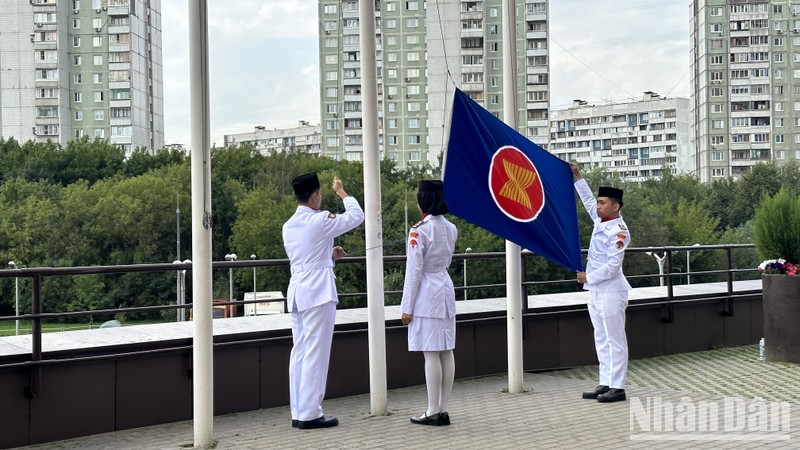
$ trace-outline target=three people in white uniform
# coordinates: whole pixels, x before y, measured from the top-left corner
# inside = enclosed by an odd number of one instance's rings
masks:
[[[451,262],[458,234],[457,229],[444,215],[448,212],[442,182],[438,180],[421,180],[418,185],[418,205],[423,215],[422,220],[410,229],[407,244],[407,260],[401,307],[401,322],[408,325],[408,351],[422,351],[424,355],[428,406],[423,414],[411,418],[411,423],[425,425],[450,425],[450,419],[447,409],[454,378],[455,368],[453,352],[455,345],[455,292],[452,280],[447,270]]]
[[[325,392],[336,309],[338,298],[333,269],[334,261],[345,256],[344,249],[334,245],[334,238],[359,226],[364,220],[364,213],[357,200],[346,193],[339,178],[335,176],[331,188],[343,201],[346,211],[339,215],[320,210],[322,195],[316,172],[295,177],[292,184],[298,205],[294,214],[283,226],[282,232],[285,251],[290,261],[291,277],[287,292],[287,304],[291,314],[293,343],[290,359],[289,375],[290,381],[290,405],[293,427],[304,429],[332,427],[338,425],[336,417],[325,416],[321,405]]]
[[[569,165],[576,179],[575,188],[594,223],[585,272],[578,272],[577,277],[584,289],[589,291],[588,307],[593,328],[596,351],[599,364],[599,385],[593,390],[584,392],[582,396],[587,399],[595,399],[600,402],[612,402],[625,400],[625,383],[628,360],[628,348],[625,330],[625,313],[628,303],[628,292],[631,288],[622,271],[624,253],[630,242],[630,233],[620,213],[623,202],[623,190],[611,187],[599,187],[597,199],[594,197],[579,168],[574,162]]]

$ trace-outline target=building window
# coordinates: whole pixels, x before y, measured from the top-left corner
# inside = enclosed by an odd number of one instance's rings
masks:
[[[94,102],[102,102],[104,99],[104,92],[100,91],[95,91],[93,96]]]
[[[409,161],[416,162],[420,161],[420,152],[416,151],[411,151],[413,152],[409,152]]]
[[[75,92],[74,95],[74,101],[77,103],[81,103],[82,101],[82,93],[80,92]]]
[[[103,74],[101,73],[94,73],[93,76],[93,83],[98,84],[103,83]]]
[[[712,128],[715,129],[724,129],[725,127],[725,121],[723,120],[716,120],[712,121]]]
[[[97,66],[102,65],[103,63],[103,56],[101,55],[94,55],[93,58],[93,64]]]
[[[775,143],[783,143],[784,141],[784,135],[780,134],[776,134],[775,133],[774,138]]]
[[[94,36],[92,39],[92,43],[93,47],[102,47],[102,37],[98,36]]]
[[[81,44],[80,37],[73,37],[73,47],[80,47]]]
[[[104,111],[102,110],[95,110],[94,113],[94,120],[96,121],[100,121],[104,120]]]
[[[105,136],[105,130],[101,128],[98,128],[94,129],[94,137],[99,138],[104,138]]]
[[[417,118],[410,118],[412,119],[408,119],[408,127],[411,128],[419,128],[419,119]]]
[[[712,177],[724,177],[724,168],[713,168],[712,171]]]

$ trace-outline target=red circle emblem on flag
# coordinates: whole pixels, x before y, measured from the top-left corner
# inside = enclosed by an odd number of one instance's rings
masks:
[[[489,171],[489,189],[498,208],[508,217],[518,222],[529,222],[535,219],[544,207],[545,197],[539,173],[530,159],[518,148],[511,146],[504,146],[497,150],[492,159]]]

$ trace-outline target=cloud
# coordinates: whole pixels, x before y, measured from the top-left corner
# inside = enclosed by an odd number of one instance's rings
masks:
[[[630,96],[641,98],[642,92],[649,90],[672,96],[689,96],[689,81],[687,75],[689,68],[689,9],[684,3],[671,0],[638,0],[634,2],[614,0],[597,0],[590,2],[575,0],[563,0],[551,3],[549,16],[551,31],[550,62],[552,95],[550,108],[558,108],[570,104],[572,99],[580,98],[591,102],[606,99],[625,100]]]
[[[222,143],[224,134],[251,131],[253,126],[281,127],[294,125],[300,120],[319,123],[319,86],[316,2],[312,0],[271,0],[267,2],[247,0],[234,2],[209,2],[209,68],[211,131],[212,142]],[[162,12],[165,106],[165,139],[168,143],[190,144],[190,116],[187,0],[172,0],[162,3]]]

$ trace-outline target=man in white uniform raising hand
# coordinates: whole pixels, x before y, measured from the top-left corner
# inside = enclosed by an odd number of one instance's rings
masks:
[[[333,269],[334,261],[346,255],[342,248],[334,245],[334,238],[359,226],[364,220],[364,213],[357,200],[346,193],[339,178],[335,176],[331,188],[343,201],[346,211],[339,215],[319,210],[322,199],[319,182],[316,172],[295,177],[292,184],[298,206],[291,218],[284,224],[282,232],[285,250],[291,264],[291,277],[287,293],[287,301],[292,321],[293,346],[290,358],[290,405],[293,427],[304,429],[332,427],[338,425],[338,418],[324,415],[321,405],[325,392],[336,309],[338,298]]]

